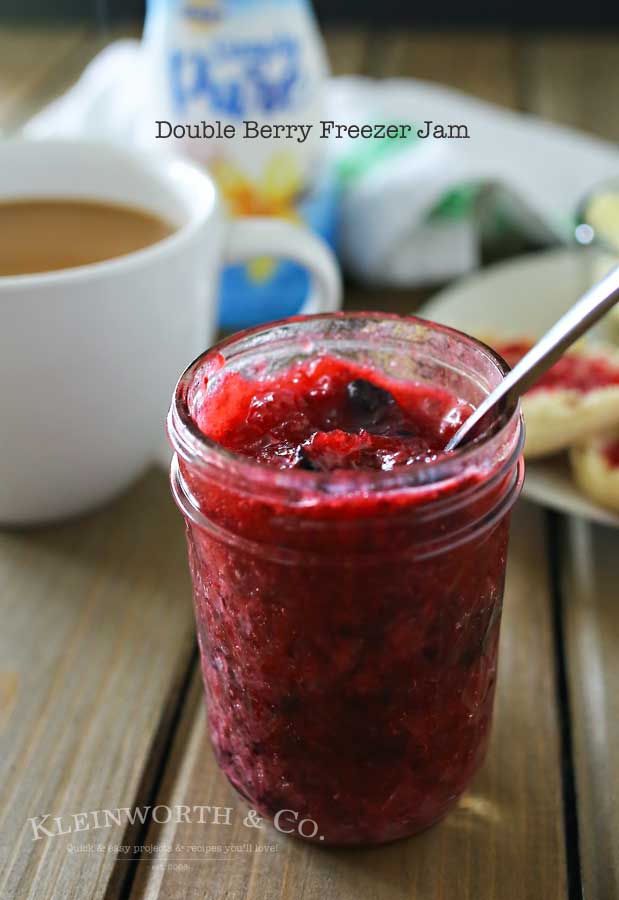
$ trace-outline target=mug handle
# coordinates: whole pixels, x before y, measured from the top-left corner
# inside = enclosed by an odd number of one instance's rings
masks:
[[[298,314],[311,314],[337,311],[341,307],[342,291],[342,280],[335,256],[325,242],[306,227],[279,219],[264,217],[244,217],[230,221],[224,245],[223,265],[245,263],[259,256],[272,256],[293,261],[307,269],[311,276],[311,289]]]

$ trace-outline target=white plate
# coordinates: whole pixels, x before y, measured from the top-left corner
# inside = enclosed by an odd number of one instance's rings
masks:
[[[441,291],[422,307],[419,315],[476,335],[496,335],[503,339],[522,337],[537,338],[543,334],[594,280],[596,274],[601,275],[599,258],[586,250],[560,249],[531,254],[490,267],[464,279]],[[619,516],[596,505],[582,495],[572,481],[567,464],[562,459],[528,462],[524,494],[537,502],[565,513],[579,515],[596,522],[619,527]],[[593,341],[605,335],[603,324],[590,334],[589,340]]]

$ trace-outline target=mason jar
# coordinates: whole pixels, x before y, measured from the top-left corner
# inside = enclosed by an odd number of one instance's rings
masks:
[[[201,432],[195,423],[197,408],[226,373],[254,380],[285,372],[300,360],[322,353],[356,362],[391,377],[438,387],[476,406],[503,377],[508,367],[490,348],[461,333],[420,319],[383,314],[352,313],[289,319],[232,336],[190,364],[177,385],[167,421],[174,454],[171,472],[172,491],[185,519],[197,627],[211,739],[219,765],[237,791],[261,814],[290,824],[310,820],[300,836],[333,845],[379,844],[419,832],[443,816],[466,788],[484,758],[490,730],[497,669],[497,653],[511,509],[523,482],[523,427],[519,407],[503,408],[483,433],[454,453],[386,471],[358,469],[323,472],[275,468],[226,450]]]

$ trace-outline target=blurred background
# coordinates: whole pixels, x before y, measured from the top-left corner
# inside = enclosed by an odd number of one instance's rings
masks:
[[[367,0],[317,0],[314,5],[321,22],[353,22],[386,25],[401,24],[439,26],[464,26],[547,27],[551,28],[587,26],[593,28],[619,25],[619,6],[612,0],[598,0],[592,3],[561,2],[557,0],[546,0],[542,3],[531,0],[522,0],[518,4],[505,0],[490,2],[480,0],[464,4],[456,0],[445,0],[439,6],[403,3],[398,0],[384,0],[380,4]],[[2,0],[2,16],[7,18],[70,18],[103,22],[140,18],[144,13],[144,0],[91,0],[85,3],[80,0]]]
[[[619,133],[619,4],[610,0],[595,0],[586,4],[541,0],[525,0],[516,4],[504,0],[461,3],[451,0],[428,6],[385,0],[315,0],[313,4],[333,75],[363,75],[379,79],[403,77],[453,88],[504,109],[530,114],[616,144]],[[108,45],[125,37],[140,38],[145,14],[145,0],[0,0],[0,134],[17,133],[37,113],[73,86],[89,63]],[[383,279],[381,305],[395,310],[415,308],[429,294],[425,282],[439,283],[467,270],[467,265],[456,266],[437,278],[402,278],[394,290],[393,279]],[[501,245],[481,239],[481,263],[548,244],[548,240],[538,241],[531,227],[501,234]],[[346,304],[355,308],[375,305],[375,294],[367,285],[367,273],[350,265],[350,256],[360,257],[357,247],[344,261],[349,280]],[[608,165],[596,175],[599,158],[594,147],[590,167],[573,158],[568,166],[591,170],[585,187],[609,176]],[[512,189],[521,192],[521,185],[510,182],[513,172],[492,171],[492,158],[484,159],[484,177],[502,180]],[[573,218],[583,191],[572,184],[572,194],[564,203]],[[515,161],[523,170],[532,169],[525,155]],[[494,157],[504,163],[499,148]],[[567,170],[566,184],[574,181]],[[359,116],[373,115],[364,108]],[[545,165],[549,154],[542,154]]]
[[[399,75],[423,78],[449,85],[510,108],[529,111],[613,140],[619,139],[619,116],[612,114],[619,107],[619,4],[610,0],[585,3],[526,0],[517,4],[501,0],[463,4],[454,0],[428,6],[385,0],[316,0],[313,6],[324,34],[334,74],[354,72],[380,76]],[[128,34],[138,36],[142,28],[144,0],[2,0],[0,7],[0,127],[9,131],[20,126],[34,110],[67,88],[93,56],[112,39]]]
[[[427,6],[384,0],[380,3],[345,0],[318,0],[313,4],[333,75],[359,74],[375,78],[406,77],[458,89],[468,95],[517,112],[528,113],[614,143],[619,141],[619,12],[618,3],[601,0],[584,4],[528,0],[515,5],[504,0],[462,4],[453,0]],[[77,80],[89,62],[109,44],[123,37],[139,37],[143,28],[144,0],[2,0],[0,7],[0,132],[5,135],[17,132],[47,104],[67,91]],[[425,286],[403,280],[397,289],[385,283],[380,305],[396,310],[414,308],[429,294]],[[498,248],[482,241],[482,262],[538,247],[529,228],[524,235],[510,233]],[[364,272],[351,280],[345,303],[352,308],[373,307],[376,302],[376,293],[368,289]],[[575,187],[564,205],[573,215],[581,190]],[[597,157],[593,157],[587,186],[596,182]],[[522,156],[523,170],[530,161]],[[459,272],[457,265],[446,276]],[[490,174],[490,160],[483,161]],[[608,177],[607,165],[601,177]]]

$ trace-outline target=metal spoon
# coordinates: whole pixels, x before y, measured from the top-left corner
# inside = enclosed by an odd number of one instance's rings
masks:
[[[513,368],[502,381],[481,403],[454,434],[445,447],[446,451],[454,450],[470,433],[473,428],[499,403],[514,401],[534,384],[541,375],[550,368],[565,351],[619,301],[619,266],[615,266],[608,274],[581,297],[550,329]]]

